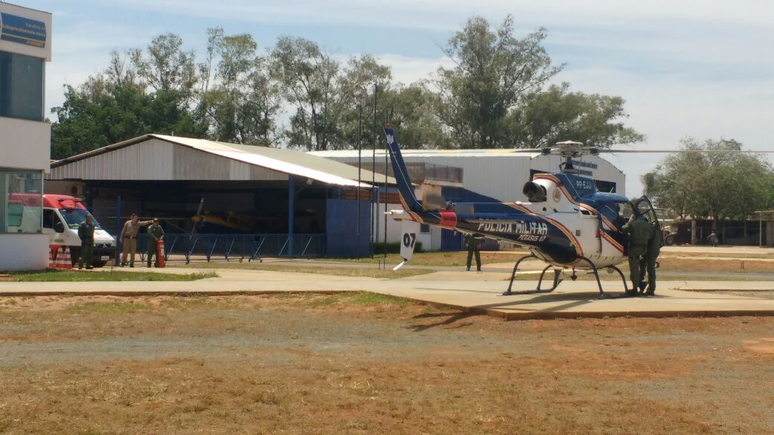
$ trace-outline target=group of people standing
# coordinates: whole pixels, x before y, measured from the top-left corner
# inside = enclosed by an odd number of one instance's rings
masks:
[[[152,258],[156,255],[155,267],[158,267],[158,244],[164,237],[164,232],[159,223],[158,218],[141,222],[136,214],[132,214],[130,220],[124,224],[120,237],[123,245],[121,267],[128,265],[134,268],[135,257],[137,246],[137,239],[139,232],[142,227],[148,226],[147,233],[147,267],[151,267]]]
[[[660,253],[661,239],[658,229],[643,216],[636,217],[633,213],[629,218],[629,222],[622,226],[623,233],[627,235],[629,240],[629,256],[630,276],[632,283],[632,289],[627,292],[631,295],[654,296],[656,288],[656,261]],[[647,287],[645,281],[645,274],[647,270]]]
[[[137,214],[132,214],[130,220],[125,223],[121,232],[120,237],[123,247],[122,260],[119,266],[123,267],[127,265],[134,267],[137,244],[137,239],[139,232],[142,227],[148,226],[147,232],[148,236],[147,241],[147,266],[150,267],[154,256],[156,256],[155,267],[159,266],[157,252],[159,243],[164,237],[164,232],[159,223],[159,219],[155,218],[151,220],[143,221],[139,221]],[[78,235],[81,241],[81,247],[78,265],[78,269],[83,269],[84,263],[86,269],[92,269],[92,258],[94,243],[94,234],[96,227],[90,214],[86,214],[85,221],[78,227]]]

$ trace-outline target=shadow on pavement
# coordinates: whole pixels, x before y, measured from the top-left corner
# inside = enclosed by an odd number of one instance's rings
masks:
[[[414,330],[414,332],[421,332],[429,329],[435,327],[450,325],[466,318],[482,315],[483,314],[462,311],[455,314],[442,313],[426,314],[421,314],[413,317],[417,319],[435,317],[448,317],[441,321],[434,323],[422,325],[414,325],[407,327]],[[462,324],[456,325],[457,328],[471,325],[471,323]]]

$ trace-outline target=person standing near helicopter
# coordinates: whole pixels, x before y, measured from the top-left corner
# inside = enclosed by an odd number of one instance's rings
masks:
[[[467,250],[467,271],[470,271],[472,258],[475,253],[475,257],[477,269],[478,272],[481,272],[481,266],[480,251],[481,241],[475,237],[471,234],[465,234],[464,240]]]
[[[648,276],[647,285],[647,289],[641,289],[641,293],[646,296],[654,296],[656,288],[656,262],[660,252],[662,237],[654,222],[651,226],[651,236],[648,241],[647,250],[644,259],[644,266],[646,267]],[[645,270],[641,270],[640,274],[644,274]],[[644,281],[644,277],[640,281]]]
[[[628,236],[629,242],[629,255],[630,276],[632,283],[632,290],[628,290],[628,294],[633,296],[644,290],[640,270],[641,266],[646,266],[640,262],[648,259],[648,250],[651,239],[655,239],[653,226],[648,223],[643,216],[636,217],[634,213],[629,217],[629,222],[624,225],[622,229],[624,234]],[[655,289],[655,256],[653,262],[654,274],[649,276],[649,280],[653,279],[653,289]]]

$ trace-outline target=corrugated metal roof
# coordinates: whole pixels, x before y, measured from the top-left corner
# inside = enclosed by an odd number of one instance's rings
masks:
[[[205,152],[223,158],[241,162],[258,167],[295,176],[304,177],[332,185],[354,187],[358,186],[357,175],[357,168],[340,162],[298,151],[258,146],[241,145],[205,140],[153,134],[149,134],[57,161],[51,164],[52,170],[58,168],[148,141],[155,139]],[[361,171],[361,180],[367,180],[372,178],[370,171]],[[87,179],[95,179],[86,173],[76,178]],[[367,183],[360,182],[360,187],[371,187]],[[394,178],[388,178],[388,184],[395,184]]]
[[[441,149],[437,150],[415,149],[402,149],[401,152],[405,157],[434,157],[438,156],[451,157],[521,157],[531,158],[542,155],[539,150],[514,149]],[[329,158],[348,158],[357,157],[357,150],[336,150],[332,151],[317,151],[307,153],[312,155]],[[362,157],[364,160],[372,158],[373,150],[363,150]],[[378,149],[376,152],[377,157],[384,157],[384,149]]]

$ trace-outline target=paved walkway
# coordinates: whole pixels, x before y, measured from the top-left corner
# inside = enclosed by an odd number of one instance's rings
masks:
[[[774,315],[773,281],[663,281],[659,283],[658,296],[653,298],[620,298],[622,287],[620,281],[602,281],[609,298],[599,299],[596,281],[564,281],[554,293],[507,296],[500,295],[507,287],[508,273],[499,272],[479,273],[459,271],[444,271],[400,279],[357,278],[317,274],[250,270],[218,269],[219,277],[190,282],[102,282],[72,283],[56,282],[38,283],[16,282],[0,282],[0,296],[81,294],[86,295],[120,295],[197,294],[214,295],[309,291],[317,292],[368,291],[457,307],[467,311],[480,312],[509,319],[623,316],[718,316],[741,315]],[[525,277],[515,283],[514,291],[534,289],[536,277]],[[166,268],[157,271],[164,273],[210,272],[214,269]],[[86,273],[109,273],[108,269],[103,271]],[[727,294],[731,290],[739,295]]]

